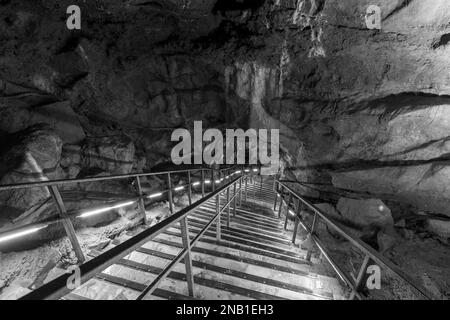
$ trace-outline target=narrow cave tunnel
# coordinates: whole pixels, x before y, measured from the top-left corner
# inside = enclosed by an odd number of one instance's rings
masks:
[[[239,300],[246,299],[277,300],[371,300],[448,299],[450,295],[450,49],[450,2],[443,0],[401,0],[383,1],[349,0],[127,0],[122,1],[0,0],[0,300],[33,299],[93,300]]]

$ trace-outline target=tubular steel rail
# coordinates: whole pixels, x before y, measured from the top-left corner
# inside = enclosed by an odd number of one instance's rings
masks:
[[[173,192],[181,191],[187,188],[188,192],[189,204],[192,204],[192,188],[198,186],[201,188],[202,196],[205,197],[205,185],[212,185],[212,190],[215,190],[216,184],[220,184],[223,180],[231,178],[238,172],[243,173],[244,169],[237,171],[239,168],[235,166],[233,167],[217,170],[209,168],[201,168],[185,170],[179,170],[148,173],[141,173],[96,177],[77,179],[70,179],[50,181],[38,181],[19,184],[5,185],[0,185],[0,192],[5,191],[19,190],[43,187],[47,189],[57,209],[59,216],[28,224],[3,230],[0,233],[0,241],[10,241],[14,238],[27,235],[38,231],[44,229],[53,224],[62,223],[67,236],[70,241],[76,256],[79,263],[83,263],[85,258],[78,240],[72,220],[76,218],[81,218],[90,214],[99,214],[110,210],[137,204],[139,212],[144,223],[147,224],[145,212],[145,200],[159,198],[167,194],[171,214],[174,214],[173,197]],[[104,206],[68,212],[58,187],[64,185],[81,183],[107,181],[125,179],[129,179],[134,178],[137,187],[136,196],[121,200]],[[143,193],[141,182],[141,178],[151,176],[165,176],[167,180],[168,189],[159,191],[158,193],[148,195]],[[187,174],[189,184],[172,188],[172,175]],[[191,174],[201,172],[201,180],[191,183]],[[211,178],[205,180],[205,173],[209,173]],[[216,178],[216,170],[219,174]]]
[[[182,250],[171,262],[140,294],[137,299],[139,300],[152,293],[158,285],[182,259],[184,259],[186,270],[186,279],[188,286],[189,295],[194,297],[194,279],[192,269],[191,249],[212,225],[216,222],[216,230],[217,238],[221,240],[221,235],[220,224],[221,214],[227,211],[229,221],[230,209],[233,202],[234,215],[236,212],[236,197],[242,198],[243,184],[249,178],[240,171],[240,175],[216,190],[207,195],[197,202],[173,214],[163,221],[155,225],[150,227],[137,235],[87,262],[83,263],[80,267],[81,284],[94,277],[110,266],[116,263],[121,259],[153,239],[161,233],[175,224],[180,223],[183,246]],[[71,292],[67,285],[70,274],[65,274],[44,285],[25,296],[21,300],[40,299],[58,299]],[[216,213],[201,231],[190,241],[187,219],[188,215],[194,211],[199,207],[211,199],[216,199]],[[222,193],[227,196],[227,201],[223,207],[220,206],[220,197]],[[235,192],[230,196],[231,189]]]
[[[284,203],[287,209],[285,225],[286,228],[288,217],[288,213],[290,209],[294,210],[295,220],[294,232],[292,242],[295,243],[297,234],[298,226],[302,226],[308,233],[308,239],[312,241],[319,249],[341,279],[351,290],[350,299],[358,298],[362,299],[360,291],[364,285],[364,277],[371,261],[393,273],[398,278],[406,283],[410,286],[418,293],[426,299],[433,299],[430,293],[424,288],[403,272],[390,261],[383,257],[374,249],[365,243],[351,235],[345,229],[343,225],[329,217],[319,209],[297,193],[283,181],[275,179],[274,184],[274,189],[276,194],[274,206],[274,210],[277,210],[277,205],[278,197],[280,197],[280,204],[278,210],[278,216],[281,217],[282,208]],[[352,280],[335,262],[316,232],[315,228],[319,219],[345,239],[354,247],[363,253],[365,257],[359,271],[356,279]],[[307,226],[301,216],[302,211],[306,212],[313,215],[313,220],[311,226]],[[309,249],[307,258],[310,259],[311,255],[311,249]],[[284,199],[285,193],[288,197],[287,200]],[[292,200],[297,199],[297,204]],[[304,210],[308,208],[310,212]],[[293,207],[290,206],[293,202]]]

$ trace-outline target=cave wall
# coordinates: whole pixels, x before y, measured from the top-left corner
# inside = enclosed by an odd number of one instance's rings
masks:
[[[279,129],[286,176],[315,185],[313,194],[320,196],[324,190],[360,197],[376,197],[415,205],[421,210],[449,216],[446,166],[449,90],[448,1],[331,0],[223,1],[130,1],[123,3],[104,1],[80,4],[84,16],[82,31],[69,31],[64,26],[68,1],[10,1],[1,2],[0,27],[2,57],[0,61],[0,127],[6,140],[44,122],[62,139],[62,150],[76,150],[76,163],[64,157],[52,167],[57,177],[77,177],[98,168],[101,172],[121,173],[148,169],[159,163],[168,161],[171,147],[170,134],[177,127],[191,127],[194,120],[203,119],[205,127],[246,127]],[[382,12],[381,30],[369,30],[364,22],[368,5],[378,5]],[[115,142],[119,138],[126,151],[108,147]]]

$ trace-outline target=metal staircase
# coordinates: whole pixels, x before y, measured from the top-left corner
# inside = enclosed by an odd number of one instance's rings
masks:
[[[181,262],[174,266],[167,276],[150,295],[145,296],[145,299],[252,299],[275,300],[294,299],[298,300],[325,299],[343,299],[343,291],[338,279],[320,273],[322,263],[319,259],[306,260],[307,252],[292,245],[291,241],[292,235],[285,231],[283,221],[278,218],[272,208],[275,198],[272,182],[249,184],[241,208],[231,209],[229,223],[227,219],[227,212],[222,212],[221,227],[221,239],[217,240],[217,228],[214,224],[191,249],[192,269],[194,288],[192,297],[189,292],[185,264]],[[78,289],[64,296],[63,299],[136,299],[145,289],[173,261],[183,248],[183,234],[180,225],[174,225],[99,274]],[[188,227],[191,242],[216,214],[215,200],[209,200],[191,213],[188,217]],[[226,202],[226,195],[221,196],[222,203]],[[95,257],[102,252],[91,252]]]
[[[114,299],[139,300],[146,299],[266,299],[273,300],[298,299],[364,299],[365,274],[370,265],[375,264],[409,286],[422,298],[432,298],[428,291],[368,245],[355,236],[341,223],[331,218],[294,190],[298,183],[260,176],[258,168],[231,167],[219,170],[206,168],[54,181],[39,181],[15,185],[0,185],[0,191],[39,188],[47,188],[59,213],[56,217],[11,229],[0,233],[0,242],[12,241],[62,222],[79,263],[75,273],[66,273],[34,290],[20,299]],[[143,222],[141,230],[104,251],[83,252],[73,224],[73,220],[103,213],[113,209],[132,206],[138,211]],[[113,199],[100,207],[71,212],[66,210],[67,194],[59,191],[60,186],[112,180],[134,181],[137,193]],[[317,229],[319,223],[331,229],[363,255],[358,274],[351,274],[334,260]],[[147,225],[146,206],[155,201],[167,201],[171,215],[155,225]],[[147,195],[142,185],[143,180],[152,176],[161,176],[167,178],[167,189]],[[189,205],[175,213],[173,194],[187,191]],[[301,228],[307,244],[307,251],[296,244]],[[173,186],[173,177],[187,176],[187,184]],[[193,202],[193,193],[200,195],[200,200]],[[74,278],[80,285],[72,286]]]

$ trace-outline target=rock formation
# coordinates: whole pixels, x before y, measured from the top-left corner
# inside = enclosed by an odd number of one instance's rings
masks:
[[[65,25],[69,0],[10,1],[0,1],[0,184],[20,183],[40,179],[64,179],[106,174],[121,174],[147,170],[169,161],[171,147],[170,134],[177,127],[191,128],[194,120],[202,120],[204,128],[271,128],[280,130],[283,178],[303,182],[302,192],[318,203],[328,200],[324,208],[353,225],[385,230],[375,235],[375,242],[384,253],[391,246],[389,237],[398,237],[416,243],[411,234],[412,230],[425,238],[431,235],[446,245],[450,236],[449,142],[450,112],[450,2],[446,0],[246,0],[89,1],[80,5],[83,14],[81,31],[68,30]],[[0,192],[1,207],[0,228],[55,215],[48,192],[43,190]],[[128,181],[117,185],[64,186],[63,191],[71,193],[104,188],[111,193],[131,192]],[[367,28],[366,21],[370,4],[381,7],[381,30]],[[114,213],[102,222],[109,223],[122,215]],[[76,210],[78,197],[68,206]],[[87,200],[81,207],[93,204]]]

